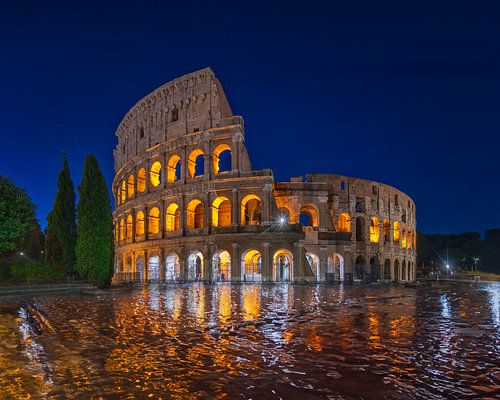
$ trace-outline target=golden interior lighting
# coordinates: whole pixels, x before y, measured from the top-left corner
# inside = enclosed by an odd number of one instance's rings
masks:
[[[390,233],[391,225],[389,221],[390,220],[385,219],[383,225],[384,242],[389,242],[390,240]]]
[[[246,275],[261,274],[261,255],[259,251],[255,250],[250,250],[245,253],[243,260],[244,260],[244,264],[243,273]]]
[[[241,204],[241,220],[242,224],[247,225],[259,225],[261,222],[261,200],[257,195],[253,194],[249,194],[242,199]]]
[[[126,235],[127,239],[132,239],[133,235],[133,219],[132,215],[128,215],[126,219]]]
[[[120,240],[124,240],[124,219],[122,218],[119,223],[119,238]]]
[[[406,228],[403,225],[402,232],[402,242],[401,240],[402,248],[405,249],[407,245],[407,243]]]
[[[231,202],[225,197],[220,196],[215,199],[212,206],[212,226],[215,227],[221,226],[219,227],[230,226],[231,224]]]
[[[121,186],[121,203],[123,204],[126,200],[126,182],[124,181],[122,181]]]
[[[393,239],[394,243],[399,243],[401,231],[400,224],[398,221],[395,221],[393,225]]]
[[[137,192],[140,193],[144,192],[146,189],[146,172],[144,168],[140,168],[138,172],[137,179]]]
[[[180,210],[179,206],[175,203],[171,203],[167,208],[166,213],[166,231],[169,232],[173,232],[179,230],[180,222]]]
[[[170,158],[167,165],[167,183],[173,183],[178,180],[180,179],[180,177],[176,175],[177,165],[180,161],[181,160],[179,155],[174,155],[170,157]]]
[[[408,227],[407,234],[407,248],[410,249],[412,248],[413,240],[413,233],[410,227]]]
[[[135,195],[135,180],[134,175],[130,175],[128,178],[127,183],[127,197],[130,198]]]
[[[203,150],[199,149],[196,149],[190,152],[187,162],[189,177],[192,178],[196,177],[196,166],[196,162],[199,156],[203,156],[204,154]]]
[[[199,229],[204,227],[204,205],[200,200],[196,199],[190,201],[187,207],[186,212],[186,221],[187,229]]]
[[[380,223],[377,217],[371,217],[370,224],[370,242],[374,243],[378,243],[380,239]]]
[[[160,229],[160,212],[158,208],[157,207],[153,207],[149,212],[148,217],[148,233],[151,234],[155,234],[159,233]]]
[[[341,232],[351,232],[351,221],[350,217],[348,213],[343,213],[339,216],[338,227],[338,231]]]
[[[231,151],[231,149],[229,145],[225,144],[220,144],[214,149],[213,154],[213,169],[215,174],[218,174],[220,170],[220,159],[219,157],[222,152],[227,151]]]
[[[150,181],[153,187],[157,187],[161,182],[161,164],[159,161],[155,161],[152,165],[150,169]]]
[[[309,218],[310,223],[312,227],[317,227],[318,225],[318,211],[315,206],[311,205],[304,205],[300,210],[300,214],[304,214],[308,216]]]
[[[143,212],[141,211],[139,211],[136,216],[136,236],[141,236],[145,234],[145,217]]]

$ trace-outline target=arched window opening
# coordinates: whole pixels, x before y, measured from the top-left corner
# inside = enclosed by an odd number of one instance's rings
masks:
[[[119,241],[124,240],[125,236],[124,227],[124,219],[122,218],[119,223]]]
[[[363,217],[357,217],[356,220],[356,241],[364,241],[364,236],[365,236],[364,232],[365,228],[364,219]]]
[[[341,232],[351,232],[351,221],[350,217],[348,213],[342,213],[339,217],[338,227],[338,231]]]
[[[220,144],[214,149],[213,156],[213,166],[214,174],[218,174],[218,173],[231,171],[231,149],[229,145],[225,144]]]
[[[175,203],[172,203],[167,207],[166,214],[165,228],[167,232],[171,232],[178,231],[180,227],[180,210],[179,206]]]
[[[199,200],[196,199],[189,202],[186,212],[187,213],[186,217],[187,229],[199,229],[204,227],[204,207],[203,203]]]
[[[166,258],[166,272],[165,277],[166,281],[171,282],[175,282],[179,280],[180,278],[180,261],[179,256],[175,253],[170,253]]]
[[[154,188],[161,184],[161,164],[159,161],[155,161],[152,165],[150,171],[150,182]]]
[[[148,217],[148,233],[151,234],[156,234],[160,232],[160,212],[158,208],[157,207],[153,207],[149,212]]]
[[[370,242],[374,243],[378,243],[380,240],[380,223],[377,217],[371,217],[370,224]]]
[[[130,175],[128,178],[127,183],[127,197],[130,198],[135,195],[135,180],[134,175]]]
[[[212,226],[216,227],[221,226],[219,227],[230,226],[231,224],[231,202],[225,197],[217,197],[214,201],[212,207]]]
[[[136,216],[136,236],[141,236],[145,234],[145,217],[143,212],[141,211],[139,211]]]
[[[199,176],[204,175],[204,154],[203,150],[199,149],[194,149],[190,154],[187,161],[189,177],[192,178]]]
[[[398,221],[395,221],[393,225],[393,239],[394,243],[399,243],[401,231],[400,224]]]
[[[292,254],[289,250],[285,249],[281,249],[276,251],[273,257],[273,277],[275,281],[286,282],[292,281],[293,277],[293,258]]]
[[[204,258],[202,252],[192,252],[188,257],[187,263],[188,265],[188,280],[195,280],[197,281],[202,279],[204,275]]]
[[[406,229],[403,225],[402,232],[402,237],[401,244],[403,249],[405,249],[407,245],[407,238],[406,233]]]
[[[313,205],[304,205],[300,210],[300,217],[299,217],[301,225],[308,226],[317,227],[318,225],[318,212],[317,208]]]
[[[121,203],[123,204],[126,200],[126,183],[124,179],[121,184]]]
[[[222,251],[215,253],[212,260],[213,278],[214,281],[227,281],[231,279],[231,259],[230,255],[228,251]]]
[[[132,215],[128,215],[126,221],[126,235],[127,239],[132,239],[133,235],[133,219]]]
[[[253,194],[251,194],[244,197],[241,202],[241,218],[242,224],[247,225],[261,225],[261,201],[259,197]]]
[[[391,225],[389,221],[390,220],[385,219],[384,222],[383,229],[384,239],[384,243],[386,243],[390,242],[390,233]]]
[[[137,179],[137,192],[140,193],[144,192],[146,189],[146,172],[144,168],[140,168],[138,172]]]
[[[290,223],[290,211],[289,209],[285,207],[281,207],[279,210],[278,215],[278,220],[277,222],[284,225]]]
[[[121,205],[121,190],[120,186],[117,186],[116,189],[116,202],[118,206]]]
[[[170,157],[170,158],[167,165],[167,183],[173,183],[179,180],[180,178],[180,173],[181,161],[180,156],[176,155],[174,155]]]
[[[261,281],[262,276],[261,273],[261,266],[262,262],[261,253],[257,250],[248,250],[243,253],[241,258],[242,266],[242,273],[241,271],[243,281],[251,281],[249,282]]]

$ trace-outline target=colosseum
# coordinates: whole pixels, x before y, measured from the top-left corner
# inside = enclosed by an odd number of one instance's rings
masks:
[[[114,154],[116,174],[113,183],[115,202],[114,218],[115,234],[115,282],[184,282],[188,281],[275,282],[366,282],[387,281],[406,282],[415,280],[416,240],[415,204],[409,196],[389,185],[364,179],[332,174],[308,174],[304,177],[292,177],[288,182],[276,182],[272,170],[253,170],[245,144],[243,117],[234,115],[220,83],[211,69],[207,68],[181,77],[163,85],[137,102],[127,113],[116,130],[118,141]]]

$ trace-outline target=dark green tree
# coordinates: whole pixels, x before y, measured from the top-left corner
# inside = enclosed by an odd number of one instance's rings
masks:
[[[74,186],[70,176],[70,171],[66,157],[63,158],[63,167],[58,177],[57,184],[57,191],[53,207],[47,218],[48,224],[46,230],[45,255],[45,259],[48,264],[62,271],[67,274],[71,274],[75,271],[76,257],[75,251],[76,241],[76,226],[75,195]]]
[[[113,240],[113,230],[112,217],[109,194],[104,177],[96,159],[93,155],[88,155],[85,161],[81,183],[78,188],[79,198],[77,209],[77,243],[76,247],[77,269],[81,276],[99,287],[104,287],[110,284],[113,273],[113,259],[114,255]]]
[[[0,258],[4,259],[15,252],[23,252],[22,244],[38,225],[35,215],[35,207],[26,191],[15,186],[14,182],[7,178],[0,176]]]

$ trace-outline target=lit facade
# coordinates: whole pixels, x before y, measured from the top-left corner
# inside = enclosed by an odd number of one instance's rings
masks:
[[[220,83],[211,70],[207,68],[179,78],[160,87],[142,99],[128,111],[117,130],[118,144],[114,152],[116,174],[113,182],[115,242],[115,281],[175,281],[316,282],[349,280],[372,281],[382,280],[411,281],[415,280],[416,240],[415,204],[406,194],[388,185],[372,181],[333,174],[309,174],[304,178],[291,178],[289,182],[276,182],[271,170],[253,170],[246,148],[243,119],[233,114]]]

